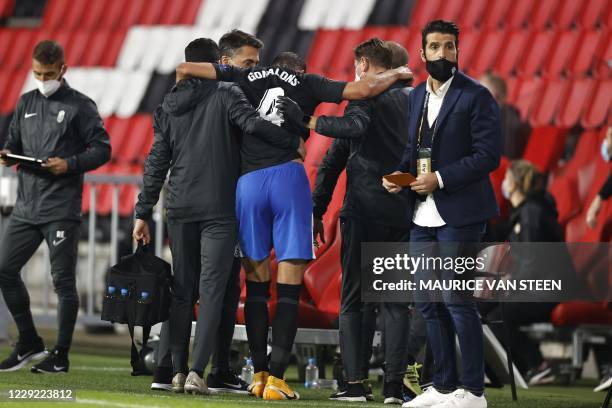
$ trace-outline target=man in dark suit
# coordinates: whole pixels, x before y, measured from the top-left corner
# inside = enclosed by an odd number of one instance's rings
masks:
[[[460,243],[479,242],[484,232],[486,221],[499,213],[488,174],[499,166],[501,147],[500,115],[498,106],[489,92],[477,82],[458,71],[458,54],[459,30],[455,23],[437,20],[428,23],[422,32],[422,44],[421,57],[429,74],[427,81],[417,87],[410,95],[409,138],[398,172],[409,172],[417,175],[417,180],[410,184],[410,212],[414,215],[410,236],[411,243]],[[454,407],[485,408],[487,404],[484,395],[484,367],[482,327],[472,294],[445,292],[441,301],[436,302],[430,293],[417,293],[414,298],[427,323],[428,339],[434,358],[434,386],[418,397],[403,405],[408,408],[425,407]],[[465,245],[441,244],[438,248],[440,258],[463,256]],[[462,380],[458,381],[455,364],[455,334],[457,334],[462,355]],[[454,280],[462,278],[453,270],[438,270],[440,280]],[[398,193],[402,188],[383,179],[383,186],[391,193]],[[417,281],[431,278],[431,271],[417,270],[415,276]]]

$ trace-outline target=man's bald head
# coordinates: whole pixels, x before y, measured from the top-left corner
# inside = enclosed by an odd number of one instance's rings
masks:
[[[400,44],[394,41],[386,41],[385,43],[387,47],[391,50],[392,54],[392,68],[395,68],[403,66],[407,66],[409,58],[409,55],[406,49]]]

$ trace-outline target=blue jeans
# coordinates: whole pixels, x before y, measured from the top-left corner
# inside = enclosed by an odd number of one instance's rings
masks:
[[[434,359],[433,382],[435,388],[440,391],[454,391],[460,385],[457,376],[455,345],[455,333],[458,338],[461,351],[462,376],[461,383],[464,389],[476,394],[481,394],[484,390],[484,367],[483,334],[481,322],[474,299],[470,296],[451,296],[445,293],[442,301],[437,302],[427,301],[422,292],[420,297],[416,299],[416,305],[422,314],[427,326],[427,335]],[[441,247],[439,257],[465,255],[458,253],[464,249],[459,243],[479,242],[484,234],[485,224],[481,223],[456,228],[447,225],[440,227],[421,227],[414,224],[411,230],[410,242],[441,242],[457,243]],[[417,271],[415,275],[416,280],[423,279],[423,272]],[[443,275],[441,279],[445,280],[457,278]],[[448,272],[454,276],[453,271]]]

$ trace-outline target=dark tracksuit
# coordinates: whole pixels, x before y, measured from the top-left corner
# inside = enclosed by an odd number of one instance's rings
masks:
[[[19,166],[18,171],[18,196],[11,218],[0,245],[0,286],[8,307],[21,333],[34,329],[28,292],[20,276],[21,269],[33,254],[44,238],[49,248],[53,282],[58,298],[58,319],[59,327],[57,346],[68,349],[70,345],[78,310],[78,298],[75,279],[78,241],[80,229],[83,174],[100,166],[110,159],[111,150],[109,138],[94,102],[65,83],[56,92],[46,99],[37,89],[26,93],[19,100],[10,126],[5,148],[13,153],[43,159],[54,157],[64,158],[68,165],[67,174],[56,176],[45,170]]]
[[[318,118],[316,129],[318,133],[336,138],[323,160],[317,175],[313,196],[315,217],[322,218],[331,198],[337,179],[346,166],[347,184],[345,200],[340,214],[342,241],[341,253],[342,269],[342,286],[340,320],[340,337],[342,357],[348,381],[355,381],[367,378],[367,366],[365,362],[371,353],[371,343],[375,326],[375,305],[364,304],[361,300],[361,242],[399,242],[407,240],[411,221],[404,195],[391,195],[381,185],[381,177],[395,170],[407,141],[409,88],[399,82],[384,93],[370,100],[349,103],[342,118],[322,116]],[[386,381],[401,381],[406,365],[406,337],[409,331],[410,317],[409,305],[404,303],[384,303],[379,306],[384,320],[386,367]]]
[[[219,365],[227,366],[239,293],[238,281],[239,263],[234,258],[237,235],[235,212],[235,191],[240,169],[240,133],[247,132],[266,139],[276,146],[298,148],[299,141],[297,137],[262,119],[248,101],[238,86],[227,83],[192,79],[179,82],[173,91],[166,96],[161,107],[157,108],[154,119],[154,144],[145,162],[144,175],[144,186],[136,206],[136,219],[149,219],[169,170],[167,189],[167,215],[174,274],[174,299],[169,324],[163,329],[162,340],[168,332],[174,372],[185,372],[187,365],[187,353],[193,307],[199,295],[200,307],[195,336],[193,368],[198,371],[204,371],[217,340],[215,333],[220,337],[217,359]],[[159,361],[167,362],[167,356],[160,355]]]

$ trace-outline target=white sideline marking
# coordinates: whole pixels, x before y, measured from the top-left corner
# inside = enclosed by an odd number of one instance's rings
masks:
[[[131,371],[131,368],[123,367],[108,367],[86,366],[72,366],[74,367],[70,367],[75,370],[94,371],[103,371],[120,372]]]
[[[78,403],[106,406],[110,407],[129,408],[164,408],[160,406],[150,405],[149,404],[145,405],[128,403],[122,403],[114,402],[106,400],[86,399],[78,398],[77,396],[76,401]]]

